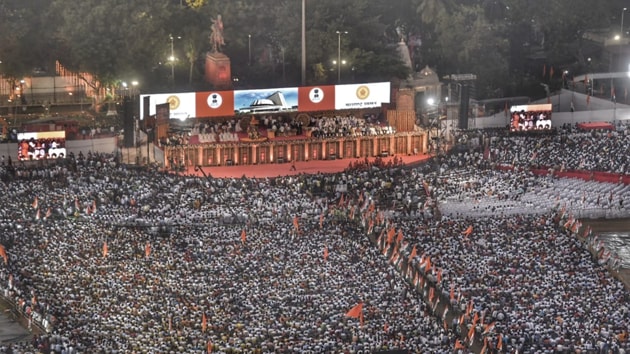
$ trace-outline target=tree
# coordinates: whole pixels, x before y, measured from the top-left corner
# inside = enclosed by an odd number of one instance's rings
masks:
[[[156,2],[148,0],[127,1],[123,0],[86,0],[78,2],[67,0],[54,0],[52,6],[59,19],[55,36],[65,50],[58,56],[63,65],[78,72],[86,72],[94,76],[94,81],[85,77],[86,83],[99,93],[99,98],[103,99],[108,91],[114,93],[118,82],[137,78],[144,85],[151,82],[151,78],[167,57],[167,43],[168,34],[162,26],[173,9],[167,5],[161,5]]]
[[[51,28],[50,17],[46,15],[51,2],[44,0],[35,0],[27,2],[16,0],[7,0],[0,3],[0,31],[2,38],[0,45],[1,60],[0,71],[5,77],[15,80],[32,74],[34,69],[38,68],[51,70],[50,63],[54,62],[55,44],[48,32],[40,30],[44,28]]]

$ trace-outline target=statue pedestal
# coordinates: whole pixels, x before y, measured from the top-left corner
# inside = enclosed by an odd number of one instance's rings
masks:
[[[224,54],[219,52],[207,53],[205,63],[205,81],[212,84],[214,89],[231,89],[232,87],[230,59]]]

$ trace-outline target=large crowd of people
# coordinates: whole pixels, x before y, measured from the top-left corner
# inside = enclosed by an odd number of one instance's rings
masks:
[[[2,350],[17,353],[362,353],[398,349],[416,353],[487,352],[552,353],[625,353],[630,347],[627,338],[630,325],[627,291],[609,270],[618,265],[597,240],[576,223],[561,195],[554,209],[473,217],[466,213],[441,215],[441,204],[455,200],[498,198],[510,201],[550,183],[550,177],[537,177],[525,171],[496,171],[480,151],[443,156],[437,168],[431,163],[413,167],[392,163],[357,161],[342,173],[303,175],[260,179],[246,178],[218,179],[176,175],[121,165],[111,156],[88,154],[51,164],[1,166],[3,207],[0,211],[0,253],[6,260],[0,267],[0,290],[22,313],[44,330],[31,341],[5,344]],[[562,154],[579,154],[587,167],[597,159],[598,150],[579,148],[592,141],[592,135],[572,133],[565,136],[573,141]],[[494,157],[520,149],[519,138],[501,137]],[[599,144],[616,147],[619,135],[602,135]],[[621,165],[605,164],[600,168],[616,172]]]

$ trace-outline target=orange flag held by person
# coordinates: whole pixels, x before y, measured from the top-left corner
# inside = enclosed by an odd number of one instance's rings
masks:
[[[414,245],[410,254],[408,261],[410,263],[417,255],[417,249],[416,245]]]
[[[151,246],[149,242],[147,240],[145,247],[145,257],[148,258],[150,257],[151,251]]]
[[[346,313],[345,317],[358,318],[360,321],[362,327],[363,325],[363,304],[364,303],[360,302],[356,305]]]
[[[34,200],[32,204],[33,209],[37,209],[39,204],[38,203],[38,198],[37,195],[34,199]]]
[[[207,343],[207,353],[210,354],[212,352],[213,346],[212,342],[209,340]]]
[[[299,221],[298,216],[294,216],[293,220],[293,224],[296,231],[299,231]]]
[[[395,228],[393,226],[388,230],[387,235],[387,243],[392,243],[394,241],[394,237],[396,234]]]
[[[503,348],[503,342],[502,335],[503,334],[499,333],[497,339],[496,349],[499,351],[501,351]]]
[[[205,312],[202,315],[202,324],[201,322],[202,332],[204,332],[205,334],[207,327],[207,320]]]
[[[465,236],[469,236],[473,231],[473,227],[471,224],[464,232],[463,230],[463,235]]]
[[[245,244],[247,239],[246,231],[244,228],[241,233],[241,238],[242,244]]]
[[[324,214],[323,211],[320,215],[319,220],[319,226],[321,230],[323,228],[324,218]]]
[[[6,249],[3,244],[2,246],[0,243],[0,257],[2,257],[4,261],[4,264],[7,265],[8,263],[8,256],[6,252]]]
[[[323,255],[324,261],[327,261],[329,254],[328,247],[326,246],[324,246]]]
[[[49,207],[46,212],[45,216],[46,218],[50,218],[50,217],[52,214],[52,209]]]
[[[102,254],[103,254],[103,258],[106,258],[108,255],[108,246],[106,240],[103,245]]]
[[[424,271],[425,271],[425,274],[428,274],[431,269],[432,266],[430,256],[427,256],[427,258]]]

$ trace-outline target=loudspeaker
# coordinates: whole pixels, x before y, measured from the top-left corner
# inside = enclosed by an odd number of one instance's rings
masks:
[[[461,88],[460,100],[459,121],[459,129],[466,130],[468,129],[468,113],[469,109],[470,87],[467,85],[462,85]]]
[[[135,137],[134,139],[135,131],[135,125],[133,113],[133,106],[131,98],[126,96],[123,100],[123,127],[124,131],[123,140],[123,146],[127,148],[134,147],[135,143]]]

